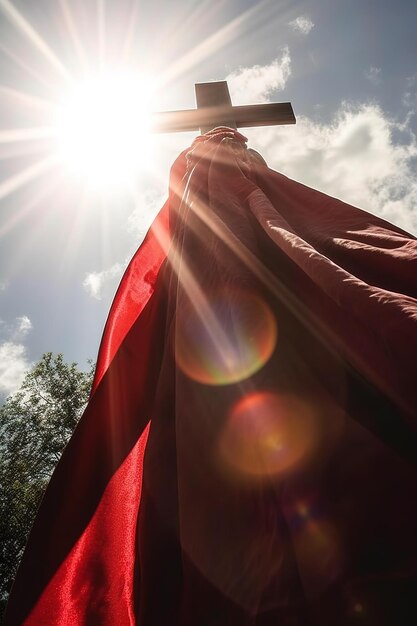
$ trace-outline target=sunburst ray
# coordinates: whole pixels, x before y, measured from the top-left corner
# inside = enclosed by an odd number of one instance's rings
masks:
[[[51,85],[46,81],[44,77],[31,67],[30,65],[11,50],[4,45],[5,44],[0,43],[0,49],[15,65],[19,67],[25,72],[39,83],[43,87],[48,89],[48,92],[51,88]]]
[[[55,153],[42,159],[22,170],[17,174],[0,183],[0,200],[2,200],[30,182],[36,179],[43,174],[50,170],[58,163],[59,159]]]
[[[130,7],[128,26],[124,39],[123,47],[121,53],[121,59],[122,63],[129,63],[131,55],[131,51],[133,43],[138,20],[139,3],[133,0]]]
[[[61,75],[66,81],[72,82],[72,78],[67,69],[50,47],[33,27],[9,0],[0,0],[0,7],[9,20],[27,39]]]
[[[0,94],[1,94],[12,99],[17,100],[26,105],[39,109],[46,110],[51,113],[56,112],[57,108],[57,104],[53,102],[28,93],[11,87],[7,85],[0,85]]]
[[[73,46],[79,61],[82,66],[84,70],[88,69],[89,64],[88,64],[84,48],[80,39],[72,13],[68,4],[67,0],[59,0],[62,15],[69,35],[72,41]]]
[[[0,144],[9,143],[28,141],[33,141],[53,137],[55,133],[55,129],[52,127],[35,127],[33,128],[21,128],[0,130]]]
[[[8,220],[1,225],[0,230],[0,238],[4,237],[37,207],[40,203],[51,195],[56,189],[59,184],[57,179],[49,177],[45,178],[43,185],[41,180],[38,180],[38,184],[31,195],[29,200],[21,205],[12,215]],[[15,268],[15,258],[13,264]],[[39,177],[43,176],[40,172]]]
[[[269,0],[264,1],[250,8],[232,20],[196,46],[180,58],[177,62],[172,64],[165,72],[160,75],[159,83],[164,84],[169,83],[181,76],[187,71],[210,58],[216,52],[222,49],[224,46],[242,35],[242,31],[250,25],[251,27],[257,16],[262,13],[263,8],[269,3]]]
[[[98,52],[99,72],[102,73],[104,69],[105,63],[105,40],[106,32],[105,9],[103,0],[97,0],[97,24],[98,46]]]

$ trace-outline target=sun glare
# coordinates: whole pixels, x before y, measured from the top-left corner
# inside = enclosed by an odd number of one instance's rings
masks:
[[[116,73],[89,80],[77,86],[59,110],[56,123],[59,155],[71,174],[90,187],[97,189],[122,186],[130,183],[141,169],[149,165],[151,148],[150,133],[150,116],[152,85],[149,80],[126,74]]]

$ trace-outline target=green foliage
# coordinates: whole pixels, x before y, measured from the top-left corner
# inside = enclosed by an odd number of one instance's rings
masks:
[[[49,478],[86,405],[92,382],[93,366],[88,373],[80,371],[75,363],[65,364],[62,354],[46,353],[26,376],[20,389],[6,400],[5,404],[0,407],[0,527],[1,547],[0,570],[0,616],[4,606],[32,523]]]

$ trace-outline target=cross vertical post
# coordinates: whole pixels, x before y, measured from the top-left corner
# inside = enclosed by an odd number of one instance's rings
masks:
[[[195,89],[197,109],[203,111],[209,111],[212,119],[216,120],[214,126],[212,121],[208,121],[207,125],[200,126],[200,130],[202,134],[211,130],[216,126],[225,126],[237,129],[236,121],[234,118],[232,103],[227,83],[227,81],[220,81],[212,83],[199,83],[195,84]]]

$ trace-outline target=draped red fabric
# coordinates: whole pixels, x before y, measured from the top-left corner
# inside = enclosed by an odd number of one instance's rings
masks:
[[[10,599],[5,620],[6,625],[134,625],[294,625],[407,624],[416,622],[417,528],[416,408],[417,242],[413,236],[375,216],[299,184],[267,168],[236,131],[221,128],[198,138],[172,167],[169,198],[124,275],[110,312],[100,349],[93,391],[87,408],[53,476],[35,521]]]

